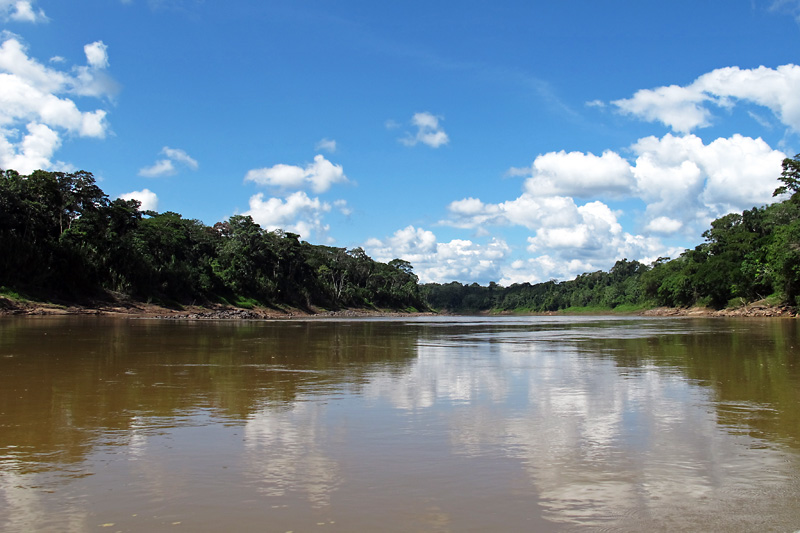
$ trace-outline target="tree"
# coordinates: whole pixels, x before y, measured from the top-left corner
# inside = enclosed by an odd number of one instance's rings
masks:
[[[800,154],[796,154],[793,158],[785,158],[782,163],[782,171],[781,176],[777,179],[784,184],[775,189],[772,196],[776,196],[790,192],[792,192],[791,201],[796,202],[800,201],[800,195],[797,194],[800,189]]]

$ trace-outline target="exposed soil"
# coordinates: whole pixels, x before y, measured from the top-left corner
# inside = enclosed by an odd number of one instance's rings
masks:
[[[708,308],[699,307],[683,308],[676,308],[660,307],[643,311],[638,315],[645,316],[659,316],[668,317],[672,316],[707,317],[797,317],[797,309],[795,308],[783,305],[772,305],[756,302],[757,303],[747,304],[737,308],[727,308],[719,310]]]
[[[110,301],[99,301],[81,304],[67,304],[21,301],[0,297],[0,315],[97,315],[142,318],[205,320],[228,320],[314,318],[336,318],[429,316],[447,314],[430,312],[415,313],[387,310],[363,309],[345,309],[337,310],[257,307],[252,309],[245,309],[216,304],[211,304],[206,306],[188,305],[182,306],[178,309],[170,308],[151,303],[133,301],[121,298]],[[783,305],[770,305],[763,302],[756,302],[738,307],[719,310],[700,307],[680,308],[659,307],[634,313],[640,316],[669,317],[797,317],[799,309]]]
[[[216,304],[204,306],[194,305],[186,305],[176,309],[166,307],[151,303],[131,301],[123,299],[112,301],[100,301],[83,304],[67,304],[21,301],[0,297],[0,315],[97,315],[140,318],[207,320],[220,320],[275,319],[340,317],[409,316],[433,315],[437,313],[414,313],[368,309],[345,309],[337,310],[257,307],[250,309],[245,309]]]

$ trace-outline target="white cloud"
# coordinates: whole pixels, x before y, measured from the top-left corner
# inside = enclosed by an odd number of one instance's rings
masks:
[[[176,174],[178,170],[175,165],[175,162],[192,170],[196,170],[199,166],[196,160],[189,156],[184,150],[171,148],[166,146],[159,152],[167,157],[156,161],[153,165],[139,169],[138,175],[145,177],[159,177],[172,175]]]
[[[512,250],[502,239],[493,239],[485,245],[466,240],[457,239],[444,243],[437,242],[436,236],[429,230],[409,226],[395,232],[391,237],[381,240],[373,238],[365,242],[364,249],[369,255],[379,261],[386,262],[399,258],[409,261],[422,282],[438,282],[442,283],[460,279],[481,280],[485,282],[500,278],[500,268]]]
[[[522,226],[532,230],[545,226],[555,227],[573,224],[577,222],[579,218],[576,205],[572,198],[559,196],[547,197],[536,197],[524,192],[519,198],[498,204],[485,204],[476,198],[469,198],[453,202],[447,207],[451,217],[440,224],[466,229],[474,229],[491,225],[511,225]]]
[[[337,145],[336,141],[331,139],[323,138],[315,145],[315,150],[320,151],[325,151],[329,153],[333,153],[337,150]]]
[[[322,237],[327,233],[329,226],[322,223],[322,216],[331,210],[331,205],[316,198],[310,198],[304,191],[296,191],[284,199],[272,197],[265,200],[262,192],[251,197],[249,201],[250,209],[242,214],[251,216],[253,220],[266,229],[273,231],[279,229],[300,234],[303,239],[308,239],[313,236]]]
[[[716,69],[699,77],[692,83],[684,87],[674,85],[637,91],[633,97],[610,102],[624,112],[652,122],[660,122],[680,133],[688,133],[697,128],[710,125],[712,117],[708,104],[726,108],[734,107],[737,101],[750,102],[770,109],[781,122],[796,132],[800,132],[800,99],[796,98],[800,91],[800,66],[789,64],[772,69],[763,66],[753,69],[742,69],[735,67]]]
[[[191,169],[196,170],[199,166],[196,160],[191,157],[183,150],[179,149],[175,149],[165,146],[162,150],[163,154],[173,161],[181,163]]]
[[[632,98],[614,101],[612,103],[625,113],[634,115],[651,122],[658,121],[672,128],[676,132],[687,133],[696,128],[708,126],[710,122],[711,111],[701,105],[710,98],[696,89],[674,86],[641,90],[637,91]]]
[[[653,219],[648,223],[645,229],[650,233],[663,234],[672,234],[677,232],[682,228],[683,224],[681,221],[664,216],[660,216]]]
[[[462,239],[454,239],[448,242],[438,242],[436,236],[430,231],[410,226],[397,231],[386,239],[370,239],[363,245],[367,253],[377,260],[386,262],[398,257],[411,262],[422,282],[478,281],[484,284],[494,280],[503,285],[526,282],[535,283],[553,279],[570,279],[581,273],[610,268],[616,260],[623,258],[636,259],[649,263],[661,255],[674,254],[682,250],[664,247],[657,239],[631,235],[623,231],[614,214],[602,203],[594,202],[578,208],[583,221],[572,228],[544,228],[534,237],[530,237],[528,251],[535,255],[522,259],[513,259],[511,247],[505,240],[495,237],[483,243]]]
[[[7,21],[24,22],[31,22],[33,23],[44,22],[48,20],[43,10],[34,8],[35,1],[25,0],[0,0],[0,19]]]
[[[0,156],[0,166],[24,172],[41,168],[47,170],[53,168],[52,155],[61,146],[63,135],[69,134],[85,137],[104,138],[109,130],[105,110],[81,111],[69,95],[101,97],[111,96],[114,83],[107,75],[101,77],[95,76],[95,68],[89,66],[73,68],[74,74],[45,66],[35,59],[28,57],[26,48],[16,36],[6,33],[0,48],[0,130],[2,149]],[[23,128],[28,130],[27,136],[20,133]]]
[[[422,143],[433,148],[437,148],[448,143],[449,138],[439,123],[440,118],[427,112],[422,112],[413,114],[411,123],[417,128],[416,134],[409,133],[399,141],[408,146],[413,146],[419,143]]]
[[[541,238],[551,235],[556,236],[582,223],[582,216],[572,197],[609,195],[620,198],[640,199],[646,206],[645,231],[663,234],[680,231],[696,237],[711,220],[730,212],[740,211],[770,202],[785,153],[770,148],[763,140],[736,135],[729,138],[720,138],[707,145],[696,135],[675,136],[668,134],[661,138],[647,137],[639,140],[629,149],[636,158],[633,165],[614,152],[606,151],[600,157],[579,152],[554,152],[537,157],[529,172],[533,174],[525,183],[525,192],[518,198],[497,204],[486,204],[476,198],[467,198],[452,202],[448,207],[449,217],[442,224],[465,229],[485,228],[489,225],[522,226],[535,231],[545,228],[554,228],[548,233],[543,231]],[[580,239],[580,230],[576,230],[571,239]],[[674,222],[664,223],[663,217],[668,217]]]
[[[736,135],[729,138],[719,138],[707,145],[698,137],[691,135],[677,137],[667,133],[663,138],[649,137],[641,139],[631,147],[637,157],[632,171],[637,181],[638,196],[647,203],[647,215],[650,220],[645,228],[652,231],[658,226],[662,234],[671,228],[686,229],[698,234],[713,219],[728,213],[740,211],[771,202],[785,154],[771,148],[762,140]],[[672,219],[672,224],[660,224],[655,221],[666,217]]]
[[[173,175],[177,172],[171,159],[160,159],[150,166],[141,168],[137,174],[144,177],[157,177]]]
[[[28,133],[22,137],[20,141],[16,143],[9,142],[8,137],[13,136],[6,134],[0,140],[0,163],[2,167],[16,170],[24,175],[38,169],[50,169],[64,165],[51,162],[51,158],[61,145],[61,140],[57,132],[43,124],[31,122],[26,127]]]
[[[503,284],[542,281],[551,278],[568,279],[580,273],[609,268],[621,258],[649,263],[661,256],[676,257],[684,248],[665,245],[660,238],[681,236],[697,241],[712,219],[770,202],[785,154],[760,139],[737,134],[707,142],[688,132],[714,122],[713,109],[730,109],[743,102],[764,107],[793,132],[800,132],[800,66],[788,65],[776,68],[739,69],[735,67],[710,71],[686,87],[675,85],[637,92],[632,98],[611,102],[621,111],[651,121],[659,121],[680,133],[641,138],[622,153],[608,150],[600,154],[560,151],[539,155],[528,168],[510,168],[507,175],[527,177],[519,197],[499,203],[487,203],[474,196],[450,202],[443,225],[473,231],[477,241],[457,239],[441,244],[431,232],[410,226],[383,240],[371,239],[365,247],[383,261],[399,256],[415,265],[422,281],[469,281],[494,279]],[[498,237],[486,241],[492,227],[527,228],[527,257]],[[410,146],[423,141],[422,133],[440,131],[438,118],[427,113],[415,115],[414,124],[420,131],[401,140]],[[638,216],[639,230],[623,229],[621,214],[599,199],[612,198]],[[769,125],[768,119],[747,110],[761,125]],[[575,198],[596,200],[580,204]],[[597,100],[586,105],[602,107]]]
[[[273,186],[288,189],[301,188],[305,181],[305,176],[306,172],[303,168],[291,165],[281,164],[277,164],[272,167],[266,168],[255,169],[248,171],[245,177],[245,181],[252,181],[260,185]]]
[[[95,41],[95,42],[85,45],[84,50],[87,60],[89,66],[96,69],[106,69],[109,65],[107,50],[107,46],[101,41]]]
[[[252,181],[260,185],[276,187],[283,189],[300,189],[308,185],[314,193],[325,193],[334,183],[347,183],[348,181],[341,165],[335,165],[320,155],[315,155],[313,163],[308,164],[305,168],[297,166],[282,164],[277,164],[272,167],[255,169],[248,171],[245,177],[245,181]]]
[[[148,189],[146,188],[140,191],[132,191],[132,192],[120,195],[119,198],[125,200],[130,200],[134,199],[139,201],[141,203],[140,210],[143,211],[158,211],[158,199],[157,195]]]
[[[580,274],[599,270],[596,266],[590,262],[575,259],[565,260],[561,258],[555,258],[547,254],[522,260],[516,260],[502,269],[502,276],[498,281],[499,285],[507,286],[519,283],[538,283],[547,281],[551,279],[571,279]]]
[[[536,157],[529,171],[530,178],[525,182],[525,190],[533,196],[547,196],[560,195],[586,197],[601,195],[619,195],[629,192],[635,184],[629,163],[616,153],[607,150],[599,157],[591,153],[573,152],[552,152]],[[509,173],[520,174],[520,169],[511,169]]]
[[[528,252],[554,256],[565,264],[576,260],[591,265],[597,265],[601,268],[608,268],[617,260],[623,258],[634,259],[649,263],[667,252],[660,240],[654,238],[631,234],[624,231],[617,218],[618,215],[602,202],[594,201],[576,208],[579,220],[576,224],[539,228],[534,236],[528,238]]]

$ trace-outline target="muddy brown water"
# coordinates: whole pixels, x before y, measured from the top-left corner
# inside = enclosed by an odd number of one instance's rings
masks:
[[[0,531],[343,531],[800,531],[800,332],[796,319],[698,319],[589,317],[445,318],[267,321],[169,321],[99,317],[8,317],[0,319]]]

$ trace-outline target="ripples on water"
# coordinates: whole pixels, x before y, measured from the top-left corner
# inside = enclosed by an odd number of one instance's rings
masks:
[[[7,531],[163,530],[328,531],[559,531],[577,529],[620,531],[800,531],[800,366],[795,321],[655,319],[600,317],[433,318],[275,322],[172,322],[74,318],[0,320],[0,528]]]

